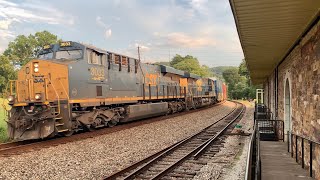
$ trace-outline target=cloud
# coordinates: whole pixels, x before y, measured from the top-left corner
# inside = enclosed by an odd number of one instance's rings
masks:
[[[190,3],[191,7],[199,12],[206,13],[207,13],[208,9],[207,3],[208,5],[208,0],[194,0],[190,1]]]
[[[176,54],[186,55],[189,54],[198,57],[199,61],[208,65],[222,65],[233,61],[235,65],[242,60],[241,50],[234,22],[228,1],[214,0],[175,0],[157,1],[115,0],[105,1],[93,0],[89,3],[84,1],[71,0],[67,1],[63,0],[56,0],[56,2],[36,0],[21,0],[17,1],[5,0],[0,0],[0,35],[0,48],[5,49],[8,41],[12,40],[16,35],[33,33],[36,31],[45,29],[53,33],[58,34],[63,39],[68,39],[77,41],[88,42],[98,47],[102,47],[110,50],[132,56],[137,57],[137,45],[141,46],[141,59],[158,61],[163,60],[167,61]],[[237,54],[233,52],[241,52]]]
[[[43,23],[41,24],[60,25],[69,26],[74,25],[74,17],[54,7],[50,4],[39,0],[25,0],[18,3],[14,3],[6,0],[0,0],[0,33],[0,41],[1,39],[0,48],[0,53],[4,50],[10,40],[11,41],[17,35],[15,34],[24,30],[17,30],[16,25],[36,24]]]
[[[10,40],[12,40],[15,36],[12,32],[5,30],[4,30],[0,28],[0,53],[2,53],[4,51],[8,44]]]
[[[111,29],[107,29],[105,33],[105,37],[107,38],[111,37],[112,33],[112,30]]]
[[[104,28],[107,28],[110,27],[103,22],[101,17],[99,16],[97,16],[96,19],[96,23],[100,26]]]
[[[51,24],[73,25],[74,23],[74,17],[63,12],[53,7],[49,4],[44,3],[43,1],[33,0],[27,0],[19,4],[12,3],[4,0],[0,1],[0,4],[4,5],[0,7],[1,17],[7,19],[5,20],[10,20],[15,19],[16,21],[23,22],[28,22],[35,23],[39,22]]]
[[[105,34],[104,34],[106,39],[110,38],[112,34],[112,30],[111,27],[110,29],[111,25],[108,25],[104,22],[103,21],[101,16],[97,16],[96,19],[96,21],[97,25],[105,29]]]
[[[142,50],[146,50],[146,51],[150,50],[150,47],[143,45],[144,44],[135,43],[135,45],[134,45],[136,48],[139,47],[141,51]]]
[[[0,20],[0,29],[7,30],[9,29],[9,25],[11,24],[13,20],[9,19],[10,20]]]
[[[197,36],[187,34],[183,32],[174,32],[166,34],[164,34],[164,35],[157,32],[155,32],[154,35],[158,43],[156,43],[160,46],[166,46],[178,48],[178,47],[187,48],[198,48],[203,47],[212,46],[216,45],[216,41],[212,38],[208,36],[203,36],[198,34]]]

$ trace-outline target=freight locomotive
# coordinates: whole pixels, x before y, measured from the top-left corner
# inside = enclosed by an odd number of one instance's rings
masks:
[[[8,114],[8,134],[11,139],[16,140],[40,139],[60,135],[68,136],[80,130],[92,130],[106,126],[111,127],[118,123],[132,121],[149,117],[178,112],[189,109],[210,105],[226,99],[226,86],[219,80],[212,78],[201,78],[195,74],[189,73],[166,66],[142,63],[137,59],[104,50],[77,42],[68,41],[57,44],[44,46],[37,59],[32,60],[19,70],[17,80],[10,80],[8,101],[12,108]]]

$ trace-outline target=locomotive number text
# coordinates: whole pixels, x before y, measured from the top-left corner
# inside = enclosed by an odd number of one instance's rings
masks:
[[[91,67],[90,70],[90,72],[92,80],[104,80],[105,77],[105,73],[103,68],[101,68]]]

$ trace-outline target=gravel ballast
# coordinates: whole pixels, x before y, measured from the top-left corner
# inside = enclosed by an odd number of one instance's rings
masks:
[[[235,104],[231,102],[227,102],[222,105],[214,107],[201,111],[143,125],[105,135],[48,148],[42,149],[38,151],[30,152],[19,155],[8,157],[0,157],[0,179],[100,179],[124,168],[178,141],[199,131],[224,116],[234,108]]]
[[[208,163],[208,164],[203,167],[200,172],[193,178],[199,180],[210,180],[214,179],[229,180],[240,180],[244,179],[245,173],[247,154],[250,141],[250,136],[229,136],[226,140],[223,147]],[[253,104],[247,102],[243,102],[246,106],[246,112],[238,124],[242,126],[241,130],[247,133],[251,133],[253,128],[253,113],[254,111]]]

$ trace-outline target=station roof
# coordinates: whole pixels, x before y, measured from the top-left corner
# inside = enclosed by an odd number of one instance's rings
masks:
[[[234,17],[243,51],[250,74],[252,82],[255,84],[259,84],[263,83],[276,67],[286,56],[313,22],[319,17],[320,7],[320,0],[229,0]]]

